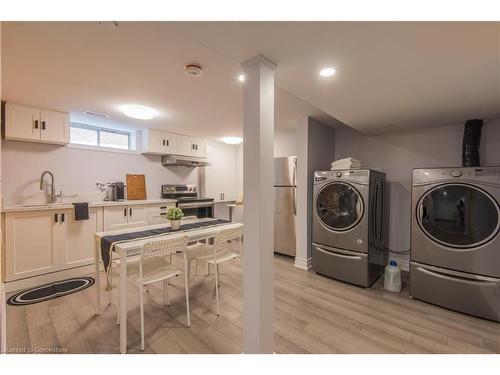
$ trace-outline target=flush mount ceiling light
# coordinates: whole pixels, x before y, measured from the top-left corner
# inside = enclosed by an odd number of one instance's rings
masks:
[[[328,77],[334,75],[336,70],[332,67],[328,67],[321,69],[319,74],[323,77]]]
[[[136,119],[146,120],[153,119],[157,114],[157,112],[153,109],[145,106],[139,105],[122,105],[124,106],[120,107],[121,111],[127,116]]]
[[[242,143],[243,139],[240,137],[226,137],[222,138],[222,141],[227,144],[236,145]]]
[[[246,78],[244,74],[241,74],[238,76],[238,80],[241,82],[245,82]]]
[[[188,63],[185,67],[185,73],[193,77],[200,77],[202,74],[202,69],[201,65],[193,63],[189,64]]]

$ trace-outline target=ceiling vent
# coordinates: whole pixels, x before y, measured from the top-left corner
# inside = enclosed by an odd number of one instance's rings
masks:
[[[202,74],[202,69],[201,65],[192,63],[194,64],[187,64],[185,67],[186,74],[187,74],[193,77],[200,77]]]
[[[86,110],[86,111],[82,112],[86,115],[98,117],[103,118],[110,118],[110,116],[105,114],[91,111]]]

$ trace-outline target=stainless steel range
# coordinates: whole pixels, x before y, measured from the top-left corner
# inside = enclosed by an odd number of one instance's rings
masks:
[[[198,196],[198,186],[193,184],[183,185],[178,184],[176,185],[162,185],[162,198],[169,199],[177,199],[177,207],[183,210],[185,216],[196,216],[199,218],[214,218],[214,198],[204,198]]]

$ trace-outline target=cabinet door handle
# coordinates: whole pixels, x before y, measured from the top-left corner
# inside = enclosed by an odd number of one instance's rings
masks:
[[[64,222],[65,220],[65,215],[63,212],[61,215],[61,221]]]
[[[129,215],[132,216],[132,208],[129,208]]]
[[[56,212],[54,215],[54,220],[57,224],[58,220],[58,215]]]
[[[124,211],[124,217],[128,216],[127,215],[127,208],[125,208]]]
[[[167,147],[169,147],[169,141],[167,138],[166,143]]]
[[[225,198],[225,196],[223,192],[222,194],[222,200],[226,199]]]
[[[166,142],[165,144],[165,139],[163,139],[163,146],[165,146]]]
[[[38,129],[38,120],[34,120],[34,129]]]
[[[43,130],[47,129],[46,128],[46,122],[45,121],[41,121],[42,129]]]

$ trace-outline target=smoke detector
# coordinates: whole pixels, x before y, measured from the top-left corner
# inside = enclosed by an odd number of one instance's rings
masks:
[[[187,64],[185,67],[186,74],[187,74],[193,77],[200,77],[202,74],[202,69],[201,65],[192,63],[193,64]]]

